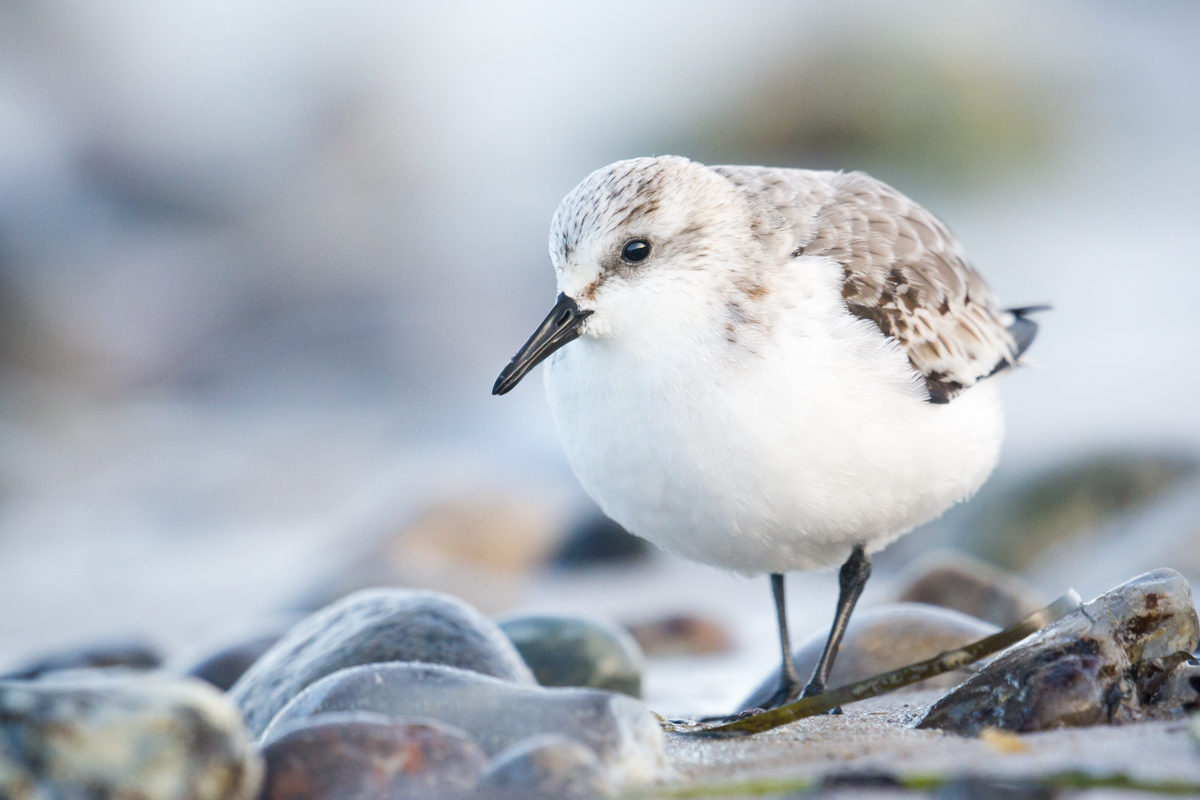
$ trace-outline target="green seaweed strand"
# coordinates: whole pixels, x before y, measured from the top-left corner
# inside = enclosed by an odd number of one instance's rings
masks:
[[[721,738],[747,736],[767,731],[800,719],[825,713],[841,705],[876,697],[917,682],[961,668],[1010,646],[1076,610],[1082,605],[1081,597],[1072,589],[1052,604],[1031,614],[1005,629],[961,648],[944,652],[932,658],[791,703],[781,707],[728,722],[695,726],[664,722],[665,730],[689,736]]]

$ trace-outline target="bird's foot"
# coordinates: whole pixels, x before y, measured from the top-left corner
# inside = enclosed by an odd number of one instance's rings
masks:
[[[801,695],[801,698],[806,698],[820,694],[824,692],[825,688],[824,684],[813,680],[806,685]],[[840,705],[827,712],[830,715],[842,715],[843,711]]]
[[[789,680],[785,677],[781,679],[777,689],[759,708],[764,711],[772,710],[796,701],[802,697],[804,689],[797,681]]]
[[[700,722],[704,724],[727,724],[773,710],[811,696],[822,693],[824,687],[816,686],[811,683],[802,688],[799,683],[782,682],[775,693],[758,707],[745,709],[727,716],[717,716],[701,718]],[[839,706],[826,713],[830,715],[841,715],[843,709]]]
[[[765,709],[759,708],[752,708],[743,710],[727,716],[715,716],[703,717],[698,721],[702,724],[716,724],[721,725],[737,721],[763,713]]]

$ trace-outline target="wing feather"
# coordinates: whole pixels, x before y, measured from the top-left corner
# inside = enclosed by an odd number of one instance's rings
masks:
[[[792,255],[826,256],[842,265],[845,274],[842,295],[851,314],[870,321],[905,350],[914,369],[924,377],[931,402],[944,404],[973,384],[1014,364],[1031,337],[1027,322],[1002,309],[987,284],[968,262],[957,240],[935,216],[891,187],[864,174],[739,167],[715,167],[717,171],[742,188],[760,206],[772,206],[770,215],[780,222],[775,232],[792,236]]]

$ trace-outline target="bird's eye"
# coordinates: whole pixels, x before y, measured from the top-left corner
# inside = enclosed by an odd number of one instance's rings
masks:
[[[621,252],[622,259],[628,263],[637,263],[646,259],[649,255],[652,247],[648,241],[641,239],[634,239],[625,243]]]

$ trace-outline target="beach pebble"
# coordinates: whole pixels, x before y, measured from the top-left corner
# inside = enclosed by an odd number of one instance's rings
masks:
[[[495,757],[480,780],[474,800],[596,800],[611,795],[602,766],[592,750],[580,743],[565,736],[549,734],[530,738],[503,751]]]
[[[734,648],[733,638],[724,626],[714,620],[689,614],[676,614],[661,618],[630,623],[626,627],[646,655],[660,657],[688,655],[710,655],[731,652]]]
[[[144,642],[136,640],[115,640],[104,642],[98,642],[49,654],[27,663],[8,673],[0,675],[0,680],[17,679],[32,679],[48,673],[64,670],[113,667],[121,667],[140,670],[149,670],[160,666],[162,659],[156,648]]]
[[[374,589],[353,594],[297,624],[247,670],[229,692],[244,714],[249,728],[258,736],[279,710],[309,684],[346,667],[389,661],[417,661],[454,666],[522,684],[534,684],[534,677],[508,638],[494,623],[458,599],[440,593],[394,589]]]
[[[318,681],[296,696],[273,720],[264,737],[270,740],[274,731],[299,719],[327,712],[366,711],[394,717],[420,717],[434,719],[465,731],[490,756],[533,736],[552,733],[567,736],[589,747],[597,756],[612,787],[658,778],[666,768],[663,733],[655,716],[642,705],[626,695],[594,689],[542,687],[523,685],[452,667],[417,663],[382,663],[346,669]]]
[[[830,677],[829,688],[836,688],[933,657],[945,651],[958,648],[997,632],[997,626],[949,609],[917,603],[899,603],[858,610],[850,621]],[[793,659],[800,679],[806,682],[815,667],[826,642],[827,630],[821,629],[793,650]],[[740,706],[743,710],[761,707],[776,689],[779,679],[778,666]],[[965,679],[967,673],[956,671],[899,690],[911,691],[954,685]]]
[[[365,588],[392,586],[441,591],[462,598],[477,608],[493,613],[522,603],[525,574],[546,564],[562,536],[560,516],[534,492],[464,486],[455,496],[429,502],[392,520],[384,519],[374,523],[379,529],[324,576],[298,598],[293,607],[311,612]]]
[[[282,637],[283,631],[270,633],[260,633],[223,646],[215,651],[199,656],[182,669],[183,673],[203,680],[224,691],[232,687],[245,672]]]
[[[564,568],[580,568],[613,564],[627,563],[644,559],[653,551],[648,542],[628,532],[620,525],[597,511],[594,515],[587,517],[573,528],[550,559],[553,566]]]
[[[1020,732],[1133,721],[1172,715],[1195,703],[1190,678],[1190,653],[1196,648],[1200,629],[1187,580],[1173,570],[1161,569],[1142,575],[1114,589],[1006,651],[933,705],[917,726],[976,736],[985,726]]]
[[[929,795],[932,800],[1054,800],[1060,794],[1053,785],[1039,781],[1035,778],[1009,778],[985,775],[965,775],[953,779]]]
[[[379,715],[360,712],[316,715],[278,732],[261,748],[266,761],[266,780],[262,800],[461,800],[470,797],[488,761],[483,751],[461,732],[431,720],[395,720]]]
[[[966,555],[952,552],[942,552],[920,559],[901,580],[901,586],[896,598],[898,602],[917,602],[949,608],[1002,627],[1007,627],[1049,603],[1048,599],[1017,576]]]
[[[35,681],[0,681],[0,798],[135,798],[139,800],[254,800],[258,795],[263,773],[261,760],[236,708],[218,691],[200,680],[170,677],[160,673],[141,675],[98,670],[63,672]]]
[[[376,551],[375,555],[401,574],[415,561],[424,563],[447,562],[472,565],[504,572],[522,573],[543,564],[557,541],[557,518],[545,504],[526,494],[491,489],[430,504],[408,520]]]
[[[610,622],[577,616],[549,614],[522,614],[497,620],[500,628],[511,640],[541,686],[569,686],[598,688],[621,692],[636,697],[640,696],[643,659],[639,646],[625,630]]]

